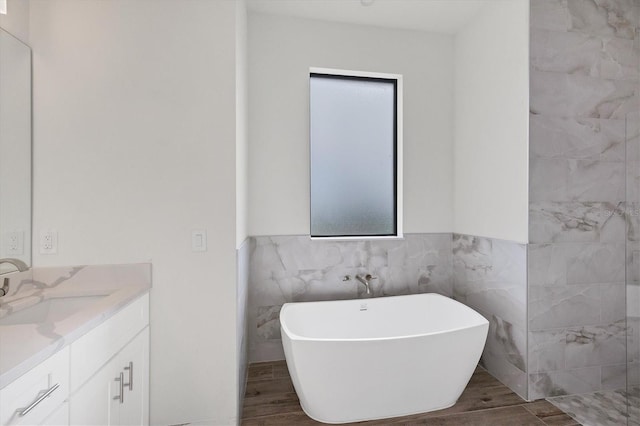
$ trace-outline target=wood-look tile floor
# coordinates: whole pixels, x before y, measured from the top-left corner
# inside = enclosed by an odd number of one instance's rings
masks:
[[[545,400],[527,403],[483,369],[478,368],[471,379],[469,384],[455,405],[447,409],[417,415],[357,423],[368,425],[387,425],[478,426],[527,426],[531,425],[564,426],[579,426],[579,423]],[[249,426],[259,425],[298,426],[323,424],[311,419],[302,411],[284,360],[274,362],[258,363],[249,365],[248,379],[244,402],[242,425]]]

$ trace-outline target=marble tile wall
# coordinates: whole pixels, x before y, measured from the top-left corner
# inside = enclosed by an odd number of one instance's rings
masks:
[[[513,242],[467,235],[453,234],[452,242],[453,264],[453,297],[480,312],[490,323],[489,333],[481,361],[484,367],[495,377],[508,386],[522,397],[527,398],[527,245]]]
[[[248,361],[248,326],[247,321],[248,313],[249,269],[250,241],[248,237],[236,251],[236,277],[237,281],[236,285],[237,297],[236,324],[237,328],[236,332],[237,346],[236,346],[238,365],[238,399],[239,419],[241,417],[242,404],[246,388]]]
[[[626,300],[627,326],[627,396],[635,395],[636,399],[629,398],[629,424],[640,425],[640,406],[637,398],[640,394],[640,240],[640,107],[636,112],[627,114],[626,121],[627,147],[626,163],[627,169],[626,178],[627,212],[627,232],[626,236],[627,252]],[[636,45],[640,44],[640,39],[636,39]]]
[[[343,282],[343,276],[370,273],[378,278],[372,281],[373,296],[382,296],[434,292],[452,297],[451,270],[451,233],[440,234],[406,234],[404,240],[334,241],[311,240],[308,236],[277,236],[251,237],[250,242],[249,333],[250,362],[284,359],[279,326],[279,312],[282,305],[287,302],[350,299],[356,298],[363,293],[364,287],[353,280]]]
[[[640,6],[638,0],[531,0],[530,149],[530,190],[528,276],[528,366],[530,399],[552,396],[624,388],[626,367],[625,268],[625,248],[630,220],[627,202],[625,156],[627,136],[625,121],[628,114],[638,109],[638,65],[640,57],[636,36]]]

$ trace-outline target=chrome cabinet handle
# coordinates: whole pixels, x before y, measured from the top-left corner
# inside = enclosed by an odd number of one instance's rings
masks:
[[[119,400],[119,403],[122,404],[124,403],[124,373],[120,372],[119,377],[116,377],[114,380],[119,383],[119,395],[113,397],[114,400]]]
[[[125,372],[127,369],[129,373],[129,381],[128,383],[124,383],[124,386],[128,386],[130,391],[134,390],[133,389],[133,362],[129,362],[129,365],[126,367],[124,367]]]
[[[46,398],[52,394],[60,385],[56,384],[47,390],[32,403],[26,408],[19,412],[19,416],[22,417],[26,415],[32,410],[40,403]]]

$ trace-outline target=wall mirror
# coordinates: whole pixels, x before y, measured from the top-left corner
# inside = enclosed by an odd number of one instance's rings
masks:
[[[32,143],[31,104],[32,96],[31,49],[11,34],[0,28],[0,258],[17,258],[31,266],[31,243],[32,159],[31,155]],[[0,268],[0,274],[15,271],[10,265],[2,264]]]

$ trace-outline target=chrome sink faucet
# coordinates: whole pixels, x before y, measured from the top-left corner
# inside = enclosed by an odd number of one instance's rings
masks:
[[[366,293],[367,297],[372,297],[372,294],[370,286],[370,281],[374,279],[378,279],[370,274],[366,274],[364,277],[360,275],[356,275],[355,277],[357,281],[358,281],[364,285],[366,289]]]
[[[29,269],[28,267],[22,260],[13,258],[4,258],[0,260],[0,264],[7,263],[12,265],[16,268],[18,272],[23,272]],[[5,296],[9,291],[9,278],[5,277],[3,280],[3,284],[0,290],[0,297]]]

